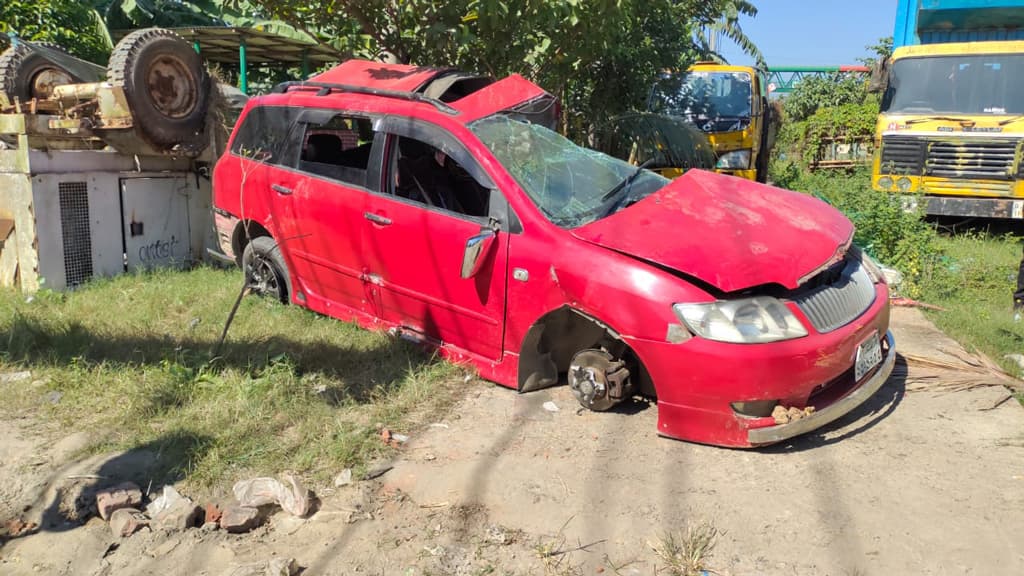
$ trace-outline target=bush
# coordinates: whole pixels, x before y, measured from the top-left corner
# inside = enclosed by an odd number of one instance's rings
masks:
[[[941,256],[936,231],[924,221],[922,214],[904,211],[900,197],[871,190],[870,175],[865,169],[848,174],[806,173],[795,164],[776,162],[772,167],[771,174],[776,185],[811,194],[829,203],[844,213],[856,227],[854,242],[877,260],[902,272],[905,278],[900,293],[913,298],[920,297],[924,283],[931,281],[944,270],[937,265]]]

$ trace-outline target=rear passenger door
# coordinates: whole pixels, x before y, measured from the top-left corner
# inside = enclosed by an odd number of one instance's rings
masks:
[[[275,193],[281,212],[292,215],[285,238],[279,239],[290,258],[297,300],[303,301],[313,310],[351,320],[353,311],[365,311],[364,276],[366,266],[361,245],[364,207],[368,193],[380,189],[380,143],[375,142],[372,117],[330,110],[306,110],[300,115],[292,137],[290,169],[277,174]]]

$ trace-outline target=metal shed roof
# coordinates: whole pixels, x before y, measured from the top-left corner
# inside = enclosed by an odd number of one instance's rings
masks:
[[[240,47],[245,45],[245,59],[248,64],[291,63],[300,63],[304,60],[309,63],[333,63],[345,58],[343,54],[326,45],[288,37],[254,28],[224,27],[208,26],[210,27],[192,27],[170,28],[174,32],[193,43],[197,43],[200,51],[205,59],[212,62],[236,64],[240,63]],[[130,30],[114,31],[115,39],[119,39],[131,32]]]

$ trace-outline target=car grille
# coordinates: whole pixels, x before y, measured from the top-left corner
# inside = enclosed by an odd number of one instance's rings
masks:
[[[849,259],[839,275],[832,281],[796,296],[793,300],[819,333],[831,332],[853,321],[872,305],[876,297],[874,284],[859,260]]]
[[[925,167],[925,175],[952,178],[973,178],[1001,180],[1011,178],[1016,152],[1017,140],[971,140],[960,142],[933,142],[929,145]]]
[[[926,141],[916,138],[885,136],[882,143],[881,158],[882,173],[887,174],[910,175],[920,175],[924,162],[924,156]]]

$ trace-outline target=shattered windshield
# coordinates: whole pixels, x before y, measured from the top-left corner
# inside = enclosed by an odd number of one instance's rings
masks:
[[[557,133],[542,126],[513,119],[506,115],[498,115],[476,121],[470,127],[473,131],[516,180],[531,199],[552,222],[561,227],[574,228],[604,217],[641,199],[665,186],[670,181],[661,176],[596,151],[581,147]],[[622,184],[635,175],[631,182]]]
[[[682,75],[667,75],[656,84],[652,92],[650,110],[655,113],[682,116],[707,133],[742,130],[750,125],[752,106],[752,76],[746,72],[714,72],[692,71]]]
[[[892,66],[889,84],[881,105],[881,112],[915,114],[951,113],[1004,115],[1024,113],[1024,54],[995,54],[991,55],[955,55],[898,59]]]

